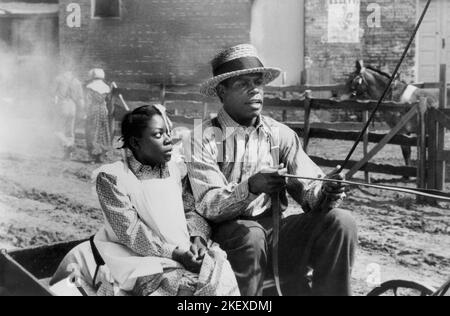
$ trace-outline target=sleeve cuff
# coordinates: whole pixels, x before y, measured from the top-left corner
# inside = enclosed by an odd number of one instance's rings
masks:
[[[173,254],[173,253],[177,247],[173,245],[167,244],[162,248],[162,257],[165,258],[171,259]]]
[[[322,201],[323,199],[322,183],[318,183],[310,189],[308,193],[307,201],[309,201],[309,204],[312,210],[318,207]]]
[[[237,185],[235,192],[236,192],[237,199],[240,201],[244,201],[248,199],[250,194],[251,194],[249,190],[249,185],[248,180],[246,180]]]

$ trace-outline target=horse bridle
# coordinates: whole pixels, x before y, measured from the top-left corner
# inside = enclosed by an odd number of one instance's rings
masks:
[[[369,91],[368,87],[370,86],[366,79],[364,75],[366,68],[362,68],[359,72],[351,81],[350,91],[352,96],[356,98],[359,96],[361,91],[371,97]],[[396,76],[393,82],[390,86],[385,98],[389,100],[391,100],[393,96],[393,92],[398,81],[398,76]],[[359,90],[358,88],[360,87],[364,86],[368,88],[364,90],[363,89]]]

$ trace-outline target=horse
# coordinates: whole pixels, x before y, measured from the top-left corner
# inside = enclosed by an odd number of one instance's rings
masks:
[[[384,92],[392,76],[387,73],[370,66],[364,66],[364,61],[356,61],[356,71],[350,74],[345,86],[346,86],[342,100],[353,98],[361,100],[379,100]],[[429,92],[406,83],[397,76],[389,90],[387,95],[385,101],[390,101],[402,103],[408,103],[413,104],[419,102],[421,98],[425,98],[427,103],[427,108],[438,108],[438,102],[434,95]],[[383,118],[389,126],[391,128],[395,127],[400,121],[402,117],[407,111],[403,112],[384,112],[381,114]],[[417,134],[418,128],[418,119],[411,119],[398,133],[406,135]],[[411,165],[411,146],[401,146],[406,167]]]

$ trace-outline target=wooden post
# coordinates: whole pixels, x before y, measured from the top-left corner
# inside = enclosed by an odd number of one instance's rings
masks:
[[[160,103],[163,105],[165,105],[166,91],[166,87],[165,83],[161,83],[160,88]]]
[[[368,155],[369,139],[370,128],[368,128],[363,137],[364,146],[363,151],[364,149],[364,156]],[[364,111],[363,114],[363,122],[365,125],[368,121],[369,117],[369,113],[368,111]],[[370,183],[371,182],[370,177],[370,173],[367,171],[365,171],[365,179],[366,183]]]
[[[282,86],[285,87],[286,87],[287,79],[287,74],[288,73],[284,72],[282,74]],[[287,97],[287,92],[285,91],[283,91],[282,96],[285,100]]]
[[[440,67],[440,87],[439,108],[443,109],[447,107],[447,66],[443,63]],[[446,162],[439,159],[436,163],[436,185],[435,189],[439,190],[443,190],[445,186]],[[442,152],[445,148],[445,127],[438,123],[438,129],[437,148],[438,152]]]
[[[435,111],[436,110],[432,109],[428,111],[427,118],[428,150],[427,176],[427,189],[436,189],[436,176],[437,172],[436,168],[437,150],[437,122],[435,116]]]
[[[418,107],[419,127],[417,137],[418,142],[417,147],[417,184],[418,188],[426,188],[426,164],[427,160],[426,141],[426,120],[427,102],[427,98],[421,98],[420,102],[420,106]],[[421,204],[426,200],[422,197],[417,196],[417,203]]]
[[[208,115],[208,104],[209,103],[205,102],[203,104],[203,120],[206,120]]]
[[[288,73],[284,72],[282,74],[282,86],[284,87],[286,86],[287,78],[287,74]],[[287,122],[287,110],[283,110],[282,113],[282,122]],[[285,101],[287,98],[287,92],[285,91],[283,91],[282,96],[282,97]]]
[[[283,110],[282,113],[282,121],[283,123],[288,121],[287,112],[287,110]]]
[[[310,136],[310,121],[311,109],[312,95],[312,91],[308,90],[306,91],[305,92],[305,102],[304,123],[304,136],[303,134],[304,142],[304,150],[306,154],[308,152],[308,148]]]

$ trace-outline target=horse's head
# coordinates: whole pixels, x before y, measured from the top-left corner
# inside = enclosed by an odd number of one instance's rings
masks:
[[[351,73],[347,81],[346,86],[346,93],[343,98],[344,99],[352,98],[363,99],[370,99],[375,100],[380,98],[387,86],[391,75],[376,69],[369,66],[365,67],[363,61],[359,60],[356,63],[356,68],[355,72]]]

